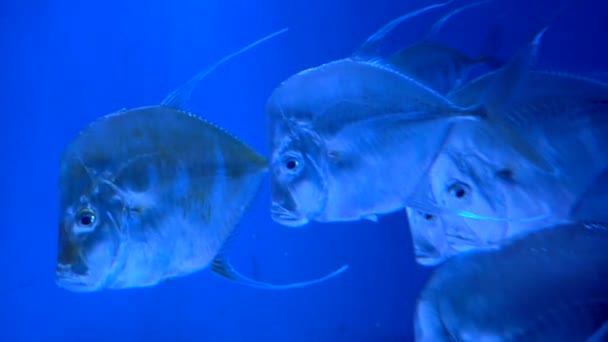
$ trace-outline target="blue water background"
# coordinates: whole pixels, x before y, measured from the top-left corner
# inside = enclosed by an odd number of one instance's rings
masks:
[[[288,229],[273,222],[269,215],[269,182],[243,219],[239,236],[229,255],[237,269],[260,280],[283,283],[318,277],[348,262],[351,267],[345,274],[319,285],[288,291],[268,291],[241,286],[205,271],[155,287],[86,294],[71,293],[54,285],[58,213],[57,170],[61,151],[87,123],[118,109],[156,104],[188,78],[230,52],[285,26],[291,30],[230,62],[205,79],[195,93],[191,109],[223,127],[263,153],[268,155],[267,124],[263,106],[270,93],[284,78],[303,69],[347,56],[370,34],[397,15],[432,2],[428,1],[363,0],[253,1],[223,0],[193,1],[51,1],[11,0],[0,3],[0,117],[2,121],[0,247],[0,341],[316,341],[408,341],[413,338],[412,321],[416,297],[431,271],[415,263],[405,214],[401,212],[382,217],[379,222],[312,224],[302,229]],[[496,0],[493,5],[464,13],[447,26],[441,39],[474,55],[480,52],[487,33],[497,27],[497,14],[504,15],[494,47],[496,57],[506,58],[541,26],[559,1]],[[542,41],[540,64],[552,70],[607,71],[606,33],[608,28],[607,6],[601,0],[583,2],[562,14]],[[389,40],[393,48],[417,41],[436,15],[426,15],[397,30]]]

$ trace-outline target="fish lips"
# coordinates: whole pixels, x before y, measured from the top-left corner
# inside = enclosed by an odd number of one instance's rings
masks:
[[[297,215],[295,212],[291,211],[276,203],[272,203],[271,208],[271,216],[274,221],[282,225],[290,227],[300,227],[306,225],[310,220],[306,217],[301,215]]]
[[[71,271],[72,267],[71,265],[58,264],[56,270],[55,281],[56,285],[67,290],[74,292],[91,292],[96,290],[96,286],[87,281],[88,277],[85,275],[80,275],[75,273]]]

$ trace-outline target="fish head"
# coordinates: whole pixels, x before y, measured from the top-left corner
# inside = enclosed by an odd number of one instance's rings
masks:
[[[491,247],[506,236],[508,225],[506,221],[497,219],[508,216],[508,210],[504,192],[499,183],[495,181],[491,165],[487,164],[473,153],[448,149],[437,158],[430,172],[431,185],[433,193],[439,207],[444,208],[441,219],[448,245],[455,251],[460,252],[468,251],[472,249]]]
[[[123,241],[121,222],[123,221],[124,204],[112,186],[102,181],[94,181],[83,171],[84,166],[74,166],[81,169],[75,173],[70,171],[70,177],[65,177],[68,168],[63,168],[60,184],[61,197],[57,263],[56,268],[56,281],[57,285],[71,291],[80,292],[91,292],[106,287],[116,271]]]
[[[287,226],[296,227],[305,225],[311,220],[316,220],[323,212],[327,198],[326,171],[322,140],[315,132],[299,125],[286,124],[288,125],[276,125],[273,131],[273,145],[270,163],[271,191],[272,195],[271,216],[277,223]]]
[[[406,212],[409,223],[410,231],[414,246],[414,252],[416,260],[419,264],[426,266],[434,266],[439,264],[454,253],[454,252],[447,242],[445,231],[445,224],[441,216],[423,212],[413,208],[407,207]]]

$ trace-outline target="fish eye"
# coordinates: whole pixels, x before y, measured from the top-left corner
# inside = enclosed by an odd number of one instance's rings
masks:
[[[287,155],[282,159],[282,167],[288,172],[294,173],[295,172],[299,171],[301,164],[301,157],[300,159],[298,155],[291,154],[291,153]]]
[[[299,164],[297,160],[293,159],[288,159],[285,163],[285,167],[289,170],[293,170],[297,168],[298,164]]]
[[[424,219],[427,221],[431,221],[435,218],[434,215],[430,214],[426,213],[428,214],[424,214]]]
[[[448,187],[448,192],[455,197],[461,199],[466,197],[470,192],[470,187],[464,183],[458,182]]]
[[[82,226],[86,227],[90,227],[91,226],[95,223],[96,219],[96,215],[95,214],[92,210],[88,208],[84,208],[79,211],[77,217],[77,223]]]

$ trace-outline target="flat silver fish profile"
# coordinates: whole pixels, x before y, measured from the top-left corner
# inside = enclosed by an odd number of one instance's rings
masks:
[[[236,272],[227,262],[223,252],[244,212],[255,196],[267,171],[267,160],[248,146],[218,127],[182,109],[197,82],[226,60],[284,31],[282,30],[264,38],[226,57],[171,94],[159,105],[120,111],[100,118],[84,129],[65,149],[60,163],[60,222],[56,283],[65,289],[82,292],[150,286],[171,278],[184,276],[208,267],[226,278],[250,285],[273,289],[303,286],[326,279],[342,271],[344,267],[331,275],[314,281],[283,285],[272,285],[248,279]]]
[[[376,48],[381,39],[398,24],[421,13],[448,3],[429,6],[402,16],[386,25],[368,39],[352,56],[303,71],[288,78],[275,89],[267,103],[267,112],[269,116],[272,151],[270,165],[272,196],[271,216],[278,223],[289,226],[302,226],[312,220],[323,222],[367,219],[376,220],[376,215],[403,209],[411,193],[436,156],[447,135],[450,125],[455,121],[479,119],[482,115],[475,106],[465,108],[454,104],[441,94],[417,79],[400,71],[403,66],[394,65],[379,56]],[[417,75],[424,75],[425,65],[420,64],[420,69],[412,67]],[[422,61],[414,52],[411,62]]]
[[[538,230],[509,242],[497,250],[472,252],[453,257],[435,271],[419,297],[415,321],[416,342],[462,341],[605,341],[607,336],[608,308],[608,288],[605,283],[608,278],[608,254],[605,249],[608,242],[608,224],[587,222],[564,225]]]
[[[577,201],[587,189],[597,188],[598,179],[608,166],[608,153],[604,147],[608,142],[608,84],[599,81],[571,74],[541,71],[528,71],[520,78],[519,92],[505,105],[499,108],[498,115],[511,124],[535,151],[555,169],[552,173],[535,167],[514,148],[499,138],[500,134],[494,127],[483,122],[460,122],[453,125],[447,142],[431,168],[427,176],[419,186],[424,201],[443,207],[430,212],[413,208],[407,210],[418,262],[427,265],[437,264],[455,254],[472,249],[497,247],[504,239],[545,226],[585,219],[600,219],[604,214],[600,207],[590,209],[585,213],[570,214]],[[482,76],[447,95],[456,103],[463,106],[477,103],[504,70],[500,70]],[[601,206],[600,193],[596,192],[595,204]]]

